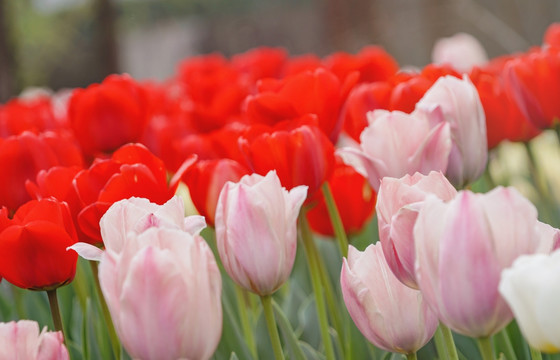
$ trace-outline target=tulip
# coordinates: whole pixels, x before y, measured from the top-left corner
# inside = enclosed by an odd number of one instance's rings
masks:
[[[155,203],[162,204],[168,201],[173,195],[178,185],[180,173],[168,183],[166,170],[162,161],[151,153],[147,148],[139,144],[127,144],[114,152],[110,159],[98,160],[91,165],[89,169],[83,170],[76,175],[73,184],[81,203],[81,208],[77,217],[79,226],[86,236],[82,241],[98,245],[102,244],[99,223],[102,216],[114,202],[134,196],[146,198]]]
[[[381,178],[389,176],[398,178],[416,172],[427,173],[433,170],[438,171],[446,171],[448,159],[451,148],[450,129],[449,124],[442,122],[432,128],[427,119],[421,116],[411,115],[398,111],[389,112],[384,110],[376,110],[367,114],[370,124],[362,133],[360,137],[360,149],[348,147],[343,148],[338,151],[346,163],[353,166],[357,171],[367,177],[374,190],[378,192]]]
[[[221,279],[219,270],[211,250],[203,238],[188,233],[179,229],[151,227],[139,235],[132,233],[119,254],[110,250],[103,253],[99,267],[99,278],[102,291],[107,303],[118,335],[128,353],[134,358],[149,360],[198,359],[209,359],[215,350],[220,339],[222,326],[221,291]]]
[[[340,52],[334,53],[324,59],[324,65],[338,77],[342,81],[355,71],[359,74],[358,82],[362,83],[371,83],[386,80],[392,76],[399,70],[399,66],[396,60],[382,48],[377,46],[368,46],[361,49],[359,53],[355,55],[344,52]]]
[[[50,332],[46,331],[46,326],[40,333],[38,323],[30,320],[21,320],[17,322],[13,321],[6,323],[0,323],[0,359],[45,360],[43,359],[56,360],[66,360],[70,358],[67,350],[63,343],[63,335],[59,332]]]
[[[560,331],[560,313],[557,308],[557,300],[560,295],[560,249],[549,255],[539,254],[521,256],[513,263],[512,267],[506,269],[502,272],[499,287],[499,291],[509,305],[525,338],[533,348],[546,352],[560,352],[560,339],[558,335]]]
[[[270,170],[275,170],[283,186],[290,189],[300,185],[306,185],[310,196],[315,193],[324,182],[330,178],[334,169],[335,158],[333,145],[326,136],[316,125],[315,116],[309,115],[293,121],[288,120],[277,124],[273,127],[260,131],[254,126],[255,136],[248,135],[240,140],[240,147],[246,155],[250,168],[256,173],[263,175],[267,174]]]
[[[435,314],[428,306],[421,293],[402,284],[391,272],[386,261],[379,243],[368,246],[363,253],[350,245],[348,257],[344,259],[340,279],[343,298],[349,313],[358,328],[366,338],[376,346],[388,351],[409,354],[415,352],[426,344],[432,337],[438,325],[438,320]]]
[[[427,196],[431,194],[445,201],[450,200],[458,193],[441,172],[430,172],[427,176],[416,172],[413,176],[407,175],[399,179],[387,177],[382,180],[378,195],[378,200],[376,208],[380,241],[389,267],[397,278],[407,286],[418,289],[415,274],[415,258],[413,230],[418,214],[418,208]]]
[[[425,115],[433,126],[441,122],[449,122],[452,142],[448,165],[445,174],[455,186],[461,187],[477,179],[483,172],[486,166],[488,153],[487,148],[486,127],[485,116],[477,90],[465,74],[462,80],[452,76],[445,76],[438,79],[417,104],[414,111]]]
[[[17,135],[11,136],[5,139],[0,139],[0,163],[2,167],[0,174],[0,206],[6,206],[12,213],[21,205],[31,199],[26,190],[25,185],[26,180],[34,180],[40,170],[48,169],[54,166],[81,166],[83,162],[82,156],[78,147],[70,137],[51,132],[46,132],[37,135],[27,131]]]
[[[73,93],[68,106],[68,116],[70,125],[86,156],[94,156],[99,153],[113,151],[126,143],[139,141],[149,118],[147,103],[147,95],[142,87],[134,79],[126,75],[110,75],[100,84],[93,84],[84,89],[76,89]]]
[[[432,62],[436,64],[448,64],[460,72],[467,73],[475,66],[480,66],[485,64],[488,60],[488,56],[483,46],[476,38],[469,34],[465,33],[458,33],[450,37],[437,39],[432,52]]]
[[[41,200],[32,200],[23,205],[17,210],[12,219],[8,218],[6,208],[0,209],[0,276],[16,286],[27,289],[40,290],[53,290],[72,281],[76,272],[77,254],[65,250],[77,241],[77,237],[68,207],[65,203],[52,199],[43,199]]]
[[[297,243],[297,230],[296,223],[300,208],[306,197],[307,186],[298,186],[289,191],[283,188],[275,171],[270,171],[265,177],[257,174],[243,176],[239,183],[227,182],[219,196],[215,222],[217,248],[224,267],[232,279],[240,286],[261,296],[273,294],[287,279],[291,272],[295,258]]]
[[[502,270],[510,266],[517,257],[524,254],[547,253],[554,247],[560,235],[558,230],[538,221],[536,208],[513,188],[503,188],[499,187],[486,194],[475,194],[469,191],[460,191],[455,198],[446,203],[434,196],[426,199],[419,213],[414,230],[417,270],[416,277],[419,287],[427,301],[443,323],[456,332],[471,337],[487,337],[501,330],[512,318],[512,314],[507,304],[497,290]]]
[[[223,158],[221,159],[203,160],[196,163],[183,174],[182,179],[189,189],[189,192],[194,205],[199,214],[205,216],[209,224],[214,225],[215,213],[219,194],[224,184],[228,181],[237,182],[244,175],[248,174],[249,170],[246,167],[234,160]]]

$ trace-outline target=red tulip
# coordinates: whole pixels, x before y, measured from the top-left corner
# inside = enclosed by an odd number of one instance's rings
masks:
[[[179,65],[178,78],[185,88],[190,101],[188,111],[189,115],[192,119],[192,125],[198,132],[208,132],[222,127],[241,113],[241,105],[248,92],[247,84],[243,84],[240,79],[240,74],[223,56],[216,54],[190,58]]]
[[[355,71],[359,73],[359,83],[368,82],[385,81],[395,74],[399,68],[398,64],[393,57],[380,47],[374,46],[369,46],[362,49],[358,54],[354,55],[342,52],[335,53],[326,58],[324,61],[325,66],[338,76],[342,81],[351,73]]]
[[[148,119],[147,97],[142,86],[127,75],[110,75],[100,84],[93,84],[85,89],[76,89],[70,98],[68,115],[70,124],[86,156],[94,156],[99,153],[110,153],[126,143],[138,141],[142,135]]]
[[[346,165],[337,157],[336,165],[332,176],[328,182],[331,190],[346,233],[350,234],[359,232],[371,218],[373,214],[376,201],[376,194],[371,187],[366,179],[358,173],[350,166]],[[333,236],[334,232],[323,195],[318,192],[315,197],[318,203],[307,212],[307,218],[312,229],[320,234],[328,236]]]
[[[244,53],[233,56],[231,60],[232,66],[239,71],[246,80],[248,84],[253,85],[259,80],[265,78],[279,78],[281,75],[285,64],[288,58],[288,55],[286,50],[282,48],[276,48],[260,47],[248,51]]]
[[[331,176],[334,166],[334,147],[330,141],[312,121],[313,116],[303,117],[300,121],[287,121],[279,123],[274,127],[257,134],[251,134],[241,139],[240,144],[242,151],[246,154],[250,169],[259,174],[264,175],[275,168],[283,186],[289,190],[299,185],[305,185],[309,187],[308,194],[312,195]]]
[[[2,167],[0,174],[0,206],[6,206],[10,212],[16,211],[17,207],[31,199],[25,188],[25,180],[34,180],[39,171],[58,165],[67,166],[81,166],[83,162],[79,149],[72,139],[55,133],[49,132],[37,135],[27,131],[19,135],[0,140],[0,163]]]
[[[556,48],[560,47],[560,23],[552,23],[547,29],[545,33],[543,41],[545,45],[552,47],[556,47]]]
[[[77,253],[65,250],[77,241],[76,234],[67,205],[54,199],[31,200],[20,207],[12,219],[8,219],[6,207],[0,210],[0,275],[12,284],[22,288],[37,290],[50,290],[71,282],[75,274]]]
[[[544,129],[550,128],[560,115],[560,102],[558,102],[557,95],[560,91],[560,49],[550,48],[546,50],[537,49],[506,63],[504,70],[508,88],[514,98],[519,104],[521,110],[528,120],[534,124],[537,128]]]
[[[490,71],[486,68],[476,68],[475,66],[469,75],[479,94],[486,117],[486,122],[488,146],[489,149],[493,148],[499,144],[502,140],[519,141],[528,141],[540,133],[540,130],[530,123],[520,109],[518,103],[514,100],[506,89],[501,70],[497,73]]]
[[[93,244],[102,244],[99,225],[100,218],[114,202],[134,196],[146,198],[158,204],[163,204],[174,195],[178,182],[178,177],[174,177],[168,184],[166,170],[162,161],[151,153],[142,144],[127,144],[116,151],[110,159],[96,160],[89,168],[78,173],[74,180],[74,185],[82,206],[78,216],[78,223],[80,228],[88,238],[83,241]]]
[[[349,84],[343,84],[334,74],[327,70],[320,68],[313,71],[307,71],[279,80],[268,79],[267,81],[261,81],[259,87],[259,93],[248,97],[246,101],[246,115],[251,123],[260,123],[272,125],[286,119],[293,118],[309,114],[315,114],[318,118],[320,129],[335,143],[342,126],[340,114],[341,107],[349,91]]]
[[[243,176],[250,173],[249,169],[234,160],[228,159],[214,159],[212,160],[206,160],[198,161],[183,174],[182,179],[189,188],[191,198],[198,212],[205,217],[210,226],[214,224],[216,208],[220,192],[227,181],[238,182]]]
[[[16,98],[11,100],[4,105],[0,107],[0,137],[5,138],[12,135],[17,135],[26,131],[30,131],[36,134],[48,130],[53,130],[58,128],[62,125],[54,114],[50,98],[46,96],[42,96],[30,99]]]

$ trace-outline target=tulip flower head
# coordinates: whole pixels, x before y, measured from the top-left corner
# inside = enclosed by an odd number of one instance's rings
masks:
[[[127,351],[134,358],[159,360],[184,358],[193,359],[207,359],[211,357],[220,339],[222,326],[221,291],[221,276],[211,249],[198,233],[205,227],[204,219],[199,216],[184,217],[183,203],[179,197],[174,197],[162,206],[152,203],[145,199],[135,198],[119,201],[111,206],[100,222],[101,232],[106,247],[105,251],[86,243],[80,243],[70,247],[86,259],[99,260],[99,281],[118,335]]]
[[[6,323],[0,323],[0,359],[13,359],[36,360],[50,359],[51,360],[69,360],[69,353],[63,343],[63,337],[61,332],[50,332],[46,331],[46,326],[40,333],[38,323],[30,320],[21,320],[17,322],[13,321]]]
[[[560,251],[556,250],[551,255],[541,254],[527,255],[519,257],[510,268],[505,269],[502,273],[499,287],[499,291],[509,305],[525,338],[531,346],[544,352],[551,353],[560,352],[560,339],[558,335],[560,331],[560,313],[557,308],[557,300],[560,296]]]
[[[381,244],[369,245],[363,253],[350,245],[349,249],[348,258],[343,260],[340,282],[345,304],[351,316],[358,328],[366,338],[376,346],[391,352],[408,353],[414,353],[428,342],[432,337],[438,325],[438,320],[435,313],[431,310],[419,291],[408,287],[401,283],[393,274],[389,268],[382,251]]]
[[[452,144],[447,168],[445,173],[449,180],[457,187],[461,187],[476,180],[485,169],[487,161],[487,143],[485,114],[477,90],[465,74],[462,80],[452,76],[445,76],[438,79],[417,104],[414,113],[423,114],[428,117],[429,122],[433,124],[444,122],[450,125]]]
[[[507,304],[498,292],[501,270],[510,266],[516,258],[523,254],[548,253],[558,240],[559,231],[537,221],[537,211],[531,203],[513,188],[503,188],[499,187],[485,194],[475,194],[469,191],[461,191],[452,201],[444,202],[436,197],[427,198],[420,211],[414,229],[416,252],[416,277],[419,287],[429,304],[438,314],[439,319],[451,329],[461,334],[472,337],[487,337],[499,331],[512,320],[512,314]]]
[[[441,172],[430,172],[427,176],[417,173],[411,176],[407,175],[399,179],[385,177],[381,182],[376,209],[378,221],[379,236],[386,259],[389,266],[397,278],[407,286],[418,289],[415,274],[415,257],[413,229],[418,215],[419,208],[426,197],[431,194],[445,201],[450,200],[458,193]]]
[[[215,218],[216,238],[219,255],[227,272],[236,283],[246,289],[262,296],[272,294],[286,281],[291,272],[295,258],[297,243],[297,228],[296,223],[299,212],[307,194],[307,186],[297,186],[289,191],[283,188],[275,171],[270,171],[265,177],[255,174],[243,176],[238,183],[227,182],[220,194]]]

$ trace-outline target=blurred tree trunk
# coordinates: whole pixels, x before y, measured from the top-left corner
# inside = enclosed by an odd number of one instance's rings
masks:
[[[97,39],[98,53],[101,61],[100,65],[102,77],[110,74],[118,72],[118,62],[116,36],[115,27],[116,13],[114,5],[112,0],[95,0],[95,8],[97,32]]]
[[[4,0],[0,0],[0,102],[5,102],[9,97],[13,95],[15,82],[15,74],[14,49],[13,43],[10,35],[8,19],[9,19],[7,8],[7,2]]]

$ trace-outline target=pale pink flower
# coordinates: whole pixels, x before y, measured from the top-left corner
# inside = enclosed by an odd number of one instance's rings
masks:
[[[109,251],[104,252],[99,268],[99,280],[117,332],[127,352],[134,358],[149,360],[198,359],[209,359],[215,351],[221,336],[222,324],[221,291],[221,276],[211,250],[202,237],[178,229],[163,227],[152,227],[139,234],[132,233],[120,253]]]
[[[458,193],[441,172],[431,172],[427,175],[416,173],[412,175],[406,175],[399,179],[386,177],[382,180],[377,199],[376,210],[377,215],[380,241],[389,266],[397,278],[406,285],[413,288],[418,288],[415,277],[415,254],[413,230],[418,214],[419,206],[430,193],[445,201],[450,200]]]
[[[472,35],[465,33],[458,33],[450,37],[446,37],[438,39],[435,44],[432,51],[432,62],[436,64],[445,64],[450,65],[459,72],[468,73],[475,66],[482,66],[488,62],[488,56],[482,44]]]
[[[352,166],[360,173],[365,176],[376,191],[380,188],[380,180],[384,177],[399,177],[417,172],[426,174],[433,170],[445,172],[448,166],[448,160],[451,149],[450,125],[442,121],[434,125],[430,123],[431,119],[422,114],[408,114],[398,111],[376,110],[367,114],[370,125],[360,134],[360,148],[346,147],[338,150],[338,153],[346,163]]]
[[[357,327],[368,340],[376,346],[388,351],[403,353],[413,353],[425,345],[432,337],[438,325],[438,319],[425,302],[420,291],[412,289],[404,285],[393,275],[386,262],[380,244],[369,245],[363,253],[349,245],[348,259],[344,259],[340,279],[344,301],[349,312]]]
[[[13,321],[6,323],[0,323],[0,359],[46,360],[66,360],[70,358],[67,350],[63,343],[63,337],[61,332],[50,332],[46,331],[46,326],[40,333],[38,323],[30,320],[21,320],[17,322]]]
[[[301,206],[306,198],[307,186],[298,186],[288,191],[283,188],[275,171],[270,171],[265,177],[257,174],[244,176],[238,183],[227,182],[220,193],[215,218],[216,240],[219,254],[226,271],[237,284],[248,290],[261,295],[271,294],[281,286],[290,275],[295,257],[297,244],[297,219]]]
[[[436,126],[442,122],[449,124],[452,143],[447,166],[445,173],[449,180],[457,187],[461,187],[476,180],[482,174],[486,167],[488,152],[487,147],[486,124],[485,114],[476,88],[465,74],[463,79],[459,79],[453,76],[440,77],[416,105],[415,111],[411,114],[418,116],[425,116],[432,125]]]
[[[444,202],[436,197],[430,197],[425,200],[419,213],[414,229],[417,263],[417,282],[426,300],[438,315],[440,320],[454,331],[470,337],[482,337],[489,336],[499,331],[512,320],[512,314],[507,304],[498,292],[498,285],[502,270],[510,266],[516,258],[524,254],[549,253],[558,240],[559,231],[539,222],[535,207],[513,188],[503,188],[499,187],[486,194],[475,194],[469,191],[461,191],[452,201]]]

